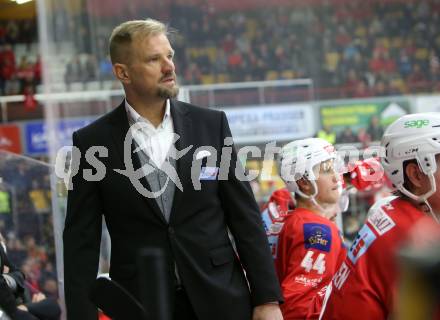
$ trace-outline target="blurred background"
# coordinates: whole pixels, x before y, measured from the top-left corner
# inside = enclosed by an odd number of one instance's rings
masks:
[[[116,25],[126,20],[150,17],[165,21],[179,32],[173,39],[178,77],[181,88],[180,99],[205,107],[221,109],[226,112],[236,144],[240,147],[251,145],[261,147],[274,140],[279,146],[292,140],[314,136],[324,137],[341,149],[354,147],[360,150],[377,145],[387,125],[402,114],[424,111],[440,112],[440,0],[367,0],[243,0],[239,1],[223,0],[111,0],[0,0],[0,231],[6,240],[11,259],[22,268],[34,288],[56,298],[62,290],[62,259],[61,236],[65,214],[66,192],[62,182],[54,175],[55,158],[60,147],[70,145],[72,133],[118,105],[123,100],[123,91],[113,77],[107,51],[109,34]],[[378,198],[389,194],[389,189],[381,187],[358,191],[355,187],[350,194],[350,207],[343,215],[343,230],[348,239],[354,236],[363,222],[369,206]],[[272,161],[261,158],[249,158],[245,161],[248,168],[261,170],[262,174],[251,183],[259,204],[263,205],[274,190],[283,187]],[[104,237],[101,270],[108,269],[108,245]]]

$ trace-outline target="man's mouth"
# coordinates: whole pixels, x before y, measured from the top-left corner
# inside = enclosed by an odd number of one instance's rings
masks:
[[[169,75],[165,76],[164,78],[162,78],[160,82],[163,83],[170,83],[175,82],[175,76],[171,75]]]

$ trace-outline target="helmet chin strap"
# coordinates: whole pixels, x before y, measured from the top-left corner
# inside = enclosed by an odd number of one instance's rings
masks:
[[[331,213],[329,209],[326,209],[319,204],[316,199],[316,195],[318,194],[318,188],[316,183],[315,180],[309,180],[313,187],[314,191],[312,195],[308,195],[303,192],[298,188],[298,190],[296,191],[302,198],[309,199],[313,204],[315,206],[319,209],[318,210],[325,214]]]
[[[429,213],[435,221],[439,224],[440,224],[440,219],[437,215],[433,210],[428,200],[429,197],[435,193],[437,189],[434,174],[431,172],[427,174],[427,175],[429,179],[431,188],[429,191],[422,195],[418,196],[414,194],[407,189],[402,184],[399,186],[399,190],[404,194],[410,198],[421,204],[423,203],[427,206]]]
[[[439,225],[440,223],[440,219],[434,212],[432,208],[432,207],[427,199],[424,202],[426,206],[427,206],[432,217]]]

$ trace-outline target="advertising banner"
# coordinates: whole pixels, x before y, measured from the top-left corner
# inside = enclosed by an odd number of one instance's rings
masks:
[[[21,154],[22,150],[21,142],[20,137],[20,130],[18,126],[14,125],[1,125],[0,128],[0,150],[4,150],[12,152],[19,154]]]
[[[43,122],[40,121],[36,122],[32,122],[28,123],[24,126],[25,134],[26,153],[30,155],[39,155],[48,153],[49,145],[49,139],[50,133],[47,125]],[[58,122],[54,133],[60,142],[59,147],[72,145],[72,136],[73,132],[85,126],[93,121],[93,118],[88,118],[86,119],[72,119],[62,120]]]
[[[237,108],[228,108],[222,109],[226,113],[233,137],[236,144],[252,144],[265,143],[273,141],[283,141],[290,140],[312,136],[315,132],[315,128],[313,118],[313,110],[311,105],[307,104],[291,104],[289,105],[277,105],[253,106]]]
[[[401,116],[410,112],[410,101],[404,98],[399,98],[391,100],[386,98],[382,100],[366,101],[356,101],[333,103],[322,103],[320,107],[321,127],[334,133],[338,136],[337,141],[341,143],[354,142],[368,142],[369,139],[375,141],[380,139],[383,132],[388,125]]]

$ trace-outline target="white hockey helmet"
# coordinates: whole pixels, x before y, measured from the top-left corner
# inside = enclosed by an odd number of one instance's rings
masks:
[[[281,149],[279,161],[280,175],[290,192],[299,194],[301,197],[308,198],[314,198],[318,192],[315,181],[318,177],[313,170],[315,166],[330,159],[336,159],[337,155],[334,146],[324,139],[318,138],[306,138],[308,139],[299,140],[288,143]],[[300,190],[296,181],[304,177],[313,183],[315,190],[313,195],[306,195]]]
[[[436,112],[424,113],[412,114],[403,116],[391,124],[386,130],[381,141],[381,145],[385,150],[385,156],[382,160],[383,166],[387,175],[395,187],[404,194],[417,201],[426,201],[436,190],[436,186],[434,178],[434,174],[437,170],[436,155],[440,153],[440,113]],[[424,194],[417,196],[404,187],[404,169],[403,165],[405,161],[416,159],[420,169],[429,177],[431,185],[431,190]]]

